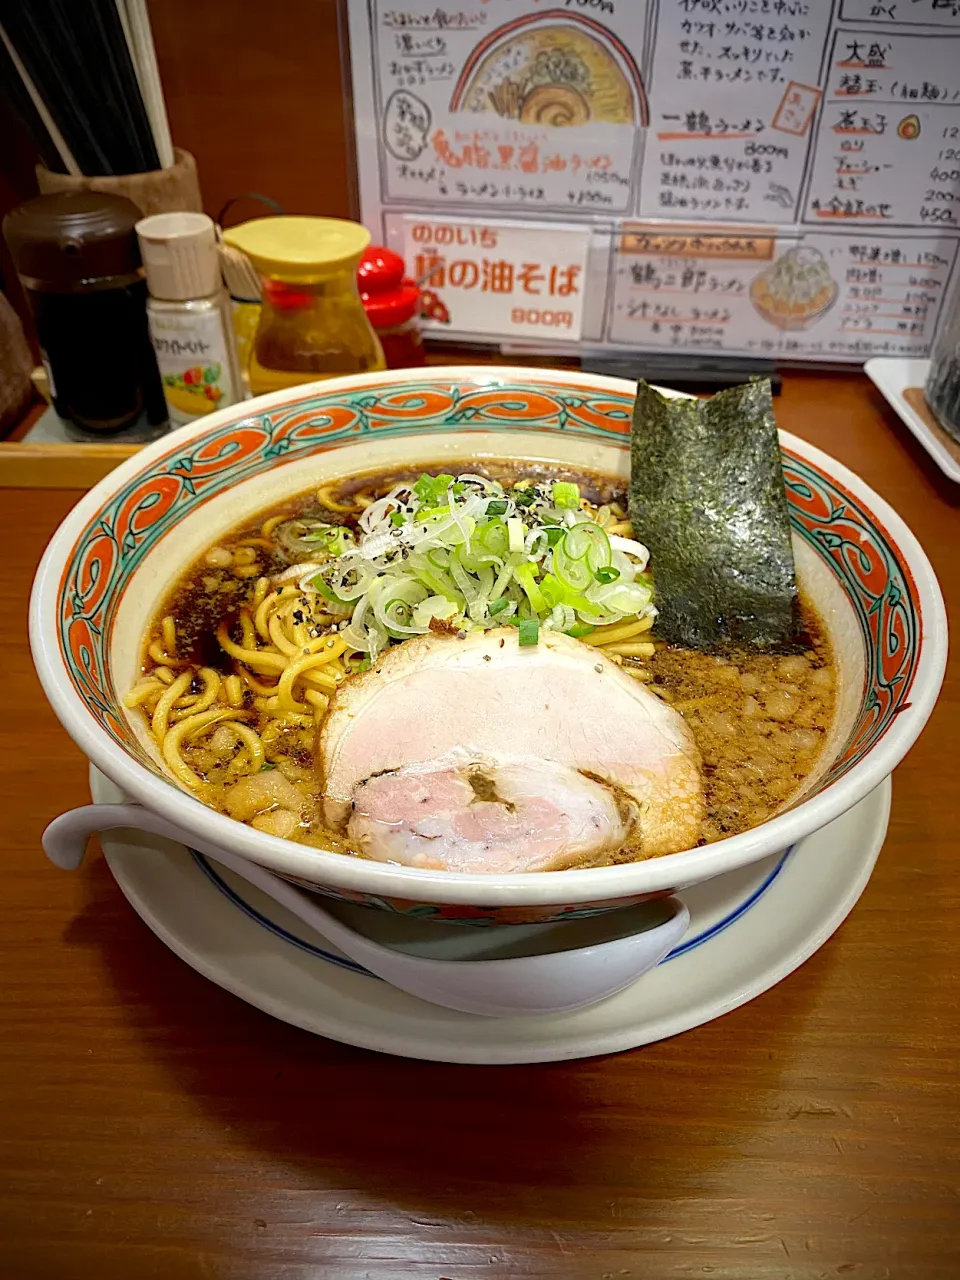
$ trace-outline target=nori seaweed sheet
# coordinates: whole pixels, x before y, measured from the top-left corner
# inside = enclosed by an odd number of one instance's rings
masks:
[[[699,650],[717,650],[734,644],[784,652],[796,648],[800,630],[796,578],[781,460],[769,381],[758,379],[703,400],[667,399],[641,380],[638,384],[632,431],[632,474],[628,504],[636,537],[649,547],[659,615],[655,632],[667,642]]]

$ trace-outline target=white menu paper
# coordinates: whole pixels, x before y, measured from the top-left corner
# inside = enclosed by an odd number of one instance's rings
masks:
[[[800,360],[862,360],[874,354],[923,356],[931,343],[960,244],[960,0],[450,0],[350,0],[345,7],[350,45],[361,215],[375,237],[399,250],[429,293],[424,328],[455,338],[581,342],[598,351],[667,349]]]

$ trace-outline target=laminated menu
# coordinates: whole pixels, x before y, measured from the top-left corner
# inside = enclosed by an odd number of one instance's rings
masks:
[[[861,360],[876,354],[915,356],[929,351],[960,241],[960,3],[949,0],[613,0],[360,0],[347,6],[361,211],[371,232],[402,254],[423,285],[425,329],[452,337],[586,344],[595,350],[673,350],[803,360]]]

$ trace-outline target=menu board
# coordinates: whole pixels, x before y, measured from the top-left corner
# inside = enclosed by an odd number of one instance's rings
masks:
[[[859,361],[876,354],[926,355],[955,272],[960,232],[960,0],[449,0],[350,0],[347,5],[361,216],[376,238],[399,251],[424,289],[424,328],[455,339],[571,344],[594,351],[663,350],[797,360]]]

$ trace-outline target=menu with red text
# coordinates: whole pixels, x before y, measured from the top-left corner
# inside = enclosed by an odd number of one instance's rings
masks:
[[[659,349],[803,360],[862,360],[874,354],[924,355],[955,273],[960,234],[960,0],[450,0],[349,0],[347,14],[362,218],[376,238],[401,252],[424,291],[424,327],[439,335],[618,351]]]

